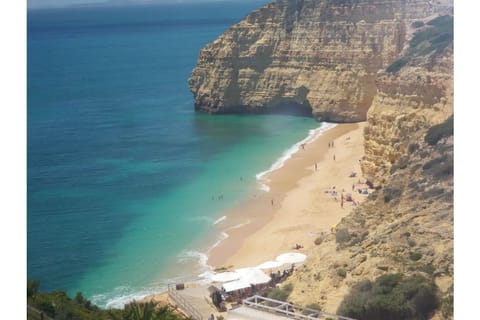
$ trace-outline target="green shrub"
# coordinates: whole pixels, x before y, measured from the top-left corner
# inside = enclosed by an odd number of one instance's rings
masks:
[[[404,66],[408,63],[409,59],[405,58],[400,58],[395,61],[389,66],[386,68],[386,72],[389,73],[395,73],[397,72]]]
[[[411,53],[415,53],[419,51],[420,45],[424,42],[428,42],[430,45],[420,51],[420,54],[424,55],[434,51],[438,53],[444,50],[453,40],[453,16],[446,16],[442,16],[427,22],[427,25],[431,26],[430,28],[426,28],[415,33],[410,43],[410,51],[414,51]]]
[[[454,124],[453,115],[446,120],[442,123],[431,127],[427,132],[426,137],[425,135],[425,140],[429,145],[433,145],[437,144],[437,142],[443,138],[451,136],[454,132],[452,131],[454,130],[453,126]]]
[[[411,154],[417,150],[419,146],[417,145],[419,144],[413,143],[412,143],[408,145],[408,153]]]
[[[420,271],[424,272],[430,275],[433,275],[436,269],[431,262],[420,267]]]
[[[378,195],[379,194],[375,191],[371,192],[368,195],[367,199],[373,201],[377,199]]]
[[[429,27],[418,30],[413,36],[409,43],[409,47],[404,56],[395,61],[389,66],[386,68],[386,72],[391,73],[395,73],[410,62],[414,57],[423,56],[433,53],[436,55],[442,52],[453,42],[453,16],[445,16],[439,17],[428,22]],[[413,23],[419,27],[423,24],[420,20]]]
[[[410,255],[410,259],[413,261],[417,261],[421,259],[422,258],[422,254],[419,252],[411,252]]]
[[[34,297],[38,291],[39,283],[39,281],[34,279],[28,280],[27,281],[27,297]]]
[[[416,320],[425,319],[438,307],[437,288],[434,282],[418,275],[414,275],[410,277],[406,278],[401,274],[387,274],[376,279],[373,283],[367,280],[363,281],[352,287],[350,293],[345,297],[337,311],[338,314],[354,318],[360,320],[381,320],[388,319],[393,320],[414,319]]]
[[[336,272],[339,277],[344,278],[345,278],[347,274],[345,270],[342,268],[338,268]]]
[[[454,299],[453,294],[449,294],[449,295],[441,300],[441,312],[444,317],[448,319],[453,317],[453,313]]]
[[[32,296],[32,294],[38,287],[39,282],[35,280],[27,281],[27,304],[44,313],[44,314],[57,320],[70,320],[127,319],[164,320],[180,320],[186,318],[179,316],[168,307],[163,307],[157,308],[151,303],[138,303],[134,302],[127,305],[121,310],[117,309],[103,310],[93,304],[80,293],[78,293],[73,300],[64,291],[59,291],[48,293],[37,291]],[[31,316],[34,319],[40,318],[39,313],[31,311]]]
[[[282,287],[272,289],[268,294],[267,297],[273,299],[282,301],[286,301],[293,290],[293,286],[291,284],[287,284]]]
[[[348,242],[351,238],[351,236],[348,230],[349,229],[343,228],[342,229],[338,229],[336,232],[336,242],[340,244]]]
[[[390,168],[390,174],[393,174],[396,170],[401,169],[405,169],[407,167],[408,163],[408,159],[406,158],[402,158]]]
[[[36,308],[46,313],[48,316],[53,317],[55,316],[55,308],[50,300],[43,298],[37,299],[36,305],[35,303]]]
[[[443,156],[436,158],[433,159],[426,162],[423,166],[423,170],[429,170],[436,167],[445,161],[447,158],[444,154]]]
[[[416,242],[412,239],[409,239],[408,241],[408,245],[411,247],[415,247],[416,246]]]
[[[397,188],[393,188],[387,187],[388,188],[384,188],[383,194],[384,202],[387,203],[394,199],[398,199],[402,194],[402,190],[401,190]]]

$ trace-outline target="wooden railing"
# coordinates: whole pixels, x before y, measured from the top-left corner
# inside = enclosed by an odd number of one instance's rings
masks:
[[[195,320],[203,320],[203,318],[201,314],[194,308],[192,304],[185,299],[181,294],[179,294],[173,285],[168,285],[168,291],[169,295],[172,299],[179,307],[181,309],[185,312],[186,312],[188,316],[192,317]]]
[[[27,319],[31,320],[35,319],[44,320],[53,320],[51,317],[47,316],[44,312],[33,307],[27,304]]]
[[[301,320],[314,320],[323,319],[346,320],[355,320],[355,319],[328,313],[313,309],[296,305],[291,304],[287,302],[272,299],[256,295],[243,300],[243,305],[248,307],[278,315]]]

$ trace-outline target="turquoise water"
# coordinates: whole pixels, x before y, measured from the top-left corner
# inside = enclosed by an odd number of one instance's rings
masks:
[[[27,114],[28,140],[27,277],[39,279],[43,290],[65,290],[72,294],[81,291],[100,306],[115,306],[129,299],[158,290],[174,278],[182,280],[192,278],[205,268],[203,252],[219,238],[212,225],[226,209],[237,203],[250,191],[259,187],[254,175],[267,169],[292,145],[307,136],[309,130],[320,126],[313,119],[283,115],[241,116],[211,116],[193,112],[193,98],[187,88],[187,79],[196,62],[200,48],[215,38],[253,9],[261,5],[261,1],[235,3],[146,7],[37,10],[28,12],[28,37]],[[172,265],[178,266],[177,273],[171,273]]]

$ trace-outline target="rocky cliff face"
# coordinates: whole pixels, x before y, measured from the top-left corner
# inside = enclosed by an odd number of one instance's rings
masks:
[[[312,303],[319,304],[325,311],[336,312],[341,301],[353,285],[366,279],[372,280],[384,274],[394,273],[411,274],[420,274],[435,281],[439,289],[442,304],[435,319],[451,318],[452,306],[447,303],[453,292],[453,137],[449,135],[432,147],[422,139],[418,139],[418,148],[410,154],[408,160],[387,177],[381,189],[370,195],[368,200],[338,224],[335,234],[325,235],[323,242],[309,253],[309,257],[305,266],[295,273],[291,281],[294,288],[289,300],[305,305]],[[306,297],[316,297],[311,300],[306,300]],[[305,296],[305,292],[316,292]]]
[[[365,156],[361,166],[365,175],[378,189],[358,208],[339,223],[334,234],[324,235],[323,242],[310,253],[308,263],[293,277],[294,290],[289,298],[301,304],[318,303],[325,311],[335,312],[343,298],[354,284],[366,279],[372,280],[386,273],[419,274],[434,280],[440,291],[441,301],[434,319],[452,319],[453,309],[452,301],[453,289],[453,49],[452,45],[453,16],[443,16],[438,18],[418,23],[416,29],[407,34],[408,44],[399,58],[377,75],[376,84],[378,91],[368,112],[368,121],[365,131]],[[319,296],[315,301],[305,301],[304,295],[305,291],[314,292]]]
[[[378,185],[383,183],[393,165],[406,155],[408,146],[417,142],[428,128],[443,121],[453,114],[453,50],[452,46],[453,18],[447,15],[427,22],[424,26],[417,29],[411,37],[412,44],[405,51],[402,57],[390,66],[391,72],[383,71],[378,74],[376,79],[377,93],[368,112],[368,124],[365,130],[365,158],[362,164],[363,173],[373,184]],[[445,42],[439,42],[435,39],[439,39]]]
[[[252,13],[221,36],[201,50],[197,66],[190,75],[189,86],[195,96],[195,109],[213,113],[256,112],[277,112],[288,106],[298,112],[311,113],[318,119],[336,122],[350,122],[363,121],[377,91],[375,80],[377,71],[387,66],[399,56],[405,46],[408,29],[412,22],[435,14],[439,10],[438,6],[427,0],[277,0]]]

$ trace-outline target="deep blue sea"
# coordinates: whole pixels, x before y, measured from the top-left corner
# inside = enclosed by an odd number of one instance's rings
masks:
[[[255,175],[267,169],[291,146],[308,135],[309,130],[320,126],[313,119],[281,115],[249,116],[213,116],[194,113],[193,98],[187,87],[188,76],[196,63],[200,49],[265,1],[240,1],[212,4],[183,4],[143,7],[53,9],[28,11],[28,58],[27,92],[28,163],[27,269],[29,278],[39,279],[43,290],[65,290],[71,295],[81,291],[101,307],[109,307],[163,288],[171,281],[188,279],[206,269],[204,252],[221,236],[212,232],[212,225],[226,209],[237,203],[251,190],[258,187]]]

